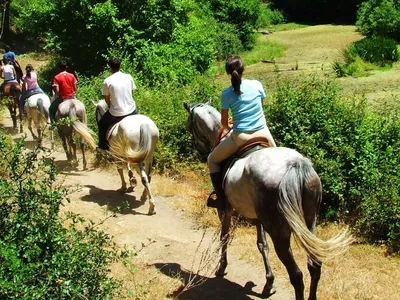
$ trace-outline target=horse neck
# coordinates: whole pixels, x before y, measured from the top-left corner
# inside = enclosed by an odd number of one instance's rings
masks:
[[[221,126],[222,125],[217,122],[208,122],[205,120],[203,120],[201,127],[201,129],[206,139],[209,141],[210,145],[213,145],[219,134],[219,133]]]

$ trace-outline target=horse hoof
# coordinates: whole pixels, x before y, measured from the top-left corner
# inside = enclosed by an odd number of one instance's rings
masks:
[[[148,212],[148,215],[155,215],[156,213],[155,206],[153,205],[151,205]]]
[[[267,298],[271,296],[276,293],[276,290],[274,288],[270,288],[266,289],[264,287],[264,290],[262,292],[263,297]]]
[[[136,178],[131,178],[130,180],[130,184],[132,188],[135,188],[137,186],[137,182]]]
[[[116,191],[120,192],[118,193],[125,194],[127,192],[127,188],[126,187],[122,187]]]
[[[215,274],[217,277],[223,277],[228,274],[227,273],[225,270],[225,269],[221,270],[217,270]]]

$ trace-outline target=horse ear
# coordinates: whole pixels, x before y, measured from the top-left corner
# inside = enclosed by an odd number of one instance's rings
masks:
[[[93,100],[91,100],[92,104],[95,106],[99,105],[97,104],[99,103],[97,103]]]
[[[206,103],[207,105],[211,105],[212,101],[212,100],[211,96]]]
[[[186,102],[184,100],[183,104],[184,108],[190,113],[191,112],[190,105]]]

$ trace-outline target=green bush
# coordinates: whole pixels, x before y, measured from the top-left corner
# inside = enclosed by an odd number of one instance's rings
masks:
[[[270,3],[261,3],[260,12],[260,14],[257,21],[257,27],[259,28],[268,27],[266,26],[281,24],[286,23],[286,19],[282,12],[278,10],[274,9],[272,9]]]
[[[361,57],[364,61],[376,64],[376,65],[383,66],[387,64],[391,64],[399,60],[399,54],[396,42],[392,39],[381,36],[375,36],[363,39],[352,44],[346,49],[346,61],[350,62],[354,61],[356,57]]]
[[[221,0],[203,1],[202,2],[210,5],[211,11],[217,20],[231,24],[235,26],[237,30],[239,39],[240,39],[245,49],[251,49],[255,42],[255,38],[254,31],[257,25],[257,21],[260,13],[260,9],[261,5],[259,0],[235,0],[229,1]]]
[[[376,35],[388,37],[400,41],[400,2],[397,0],[370,0],[362,2],[357,14],[357,20],[356,25],[359,31],[365,35],[370,36]]]
[[[342,77],[350,75],[357,77],[366,76],[370,70],[378,69],[380,67],[391,67],[392,63],[399,60],[399,53],[398,48],[394,40],[380,36],[375,36],[368,38],[368,37],[353,43],[343,51],[344,62],[333,62],[333,69],[338,77]]]
[[[400,217],[399,213],[400,205],[399,199],[400,183],[398,179],[400,172],[400,123],[398,113],[391,111],[379,114],[371,111],[363,98],[345,100],[332,82],[313,79],[296,84],[280,81],[274,96],[273,103],[266,107],[266,115],[270,129],[277,141],[278,146],[286,146],[297,150],[312,160],[323,184],[323,200],[321,213],[329,218],[336,217],[355,225],[361,235],[372,241],[384,240],[395,250],[399,248]]]
[[[113,299],[120,291],[121,283],[109,277],[109,264],[123,257],[127,252],[119,252],[116,246],[108,235],[103,232],[95,230],[95,225],[84,221],[80,216],[70,213],[64,218],[59,217],[60,206],[65,198],[67,191],[55,185],[56,170],[52,159],[39,153],[39,151],[28,151],[23,148],[23,140],[11,148],[6,141],[4,136],[0,134],[0,168],[3,172],[0,178],[0,192],[2,196],[0,202],[0,299]]]

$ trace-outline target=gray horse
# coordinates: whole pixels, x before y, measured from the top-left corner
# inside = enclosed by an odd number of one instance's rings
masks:
[[[125,165],[128,165],[130,180],[132,187],[136,182],[130,169],[131,165],[135,167],[136,172],[140,175],[141,181],[145,188],[140,198],[143,203],[146,200],[148,195],[150,205],[148,215],[156,214],[155,205],[155,201],[150,191],[151,172],[154,153],[159,137],[159,132],[157,127],[151,119],[143,115],[138,114],[125,117],[113,127],[112,125],[108,135],[108,141],[110,145],[110,151],[112,155]],[[102,116],[108,109],[108,105],[103,99],[97,103],[92,101],[96,108],[96,117],[98,123]],[[121,179],[122,184],[120,191],[124,193],[127,189],[122,166],[118,166],[117,169]]]
[[[254,220],[257,228],[257,246],[263,257],[266,270],[266,282],[262,294],[268,296],[274,293],[273,287],[274,277],[270,265],[268,255],[268,248],[264,230],[269,234],[274,244],[277,255],[286,268],[295,291],[296,300],[304,299],[304,289],[303,276],[293,257],[290,245],[291,233],[308,254],[308,267],[311,277],[309,299],[316,299],[318,282],[320,278],[322,261],[335,257],[343,253],[348,247],[352,240],[348,235],[347,231],[343,231],[335,237],[327,241],[320,240],[315,235],[316,218],[321,200],[322,188],[320,180],[310,161],[294,150],[282,147],[270,148],[259,150],[237,161],[225,176],[224,187],[228,202],[224,212],[219,211],[222,224],[221,240],[222,244],[222,253],[216,276],[224,276],[227,265],[227,244],[232,214],[235,211],[242,216]],[[215,140],[221,127],[220,120],[220,113],[214,108],[207,104],[188,105],[184,102],[184,106],[188,113],[187,126],[194,138],[196,148],[205,154],[205,148],[209,151]]]
[[[93,136],[93,132],[86,126],[86,111],[82,102],[76,99],[66,99],[59,106],[55,116],[55,122],[56,122],[59,135],[62,141],[63,147],[66,153],[67,160],[72,163],[76,162],[77,158],[76,151],[76,145],[73,136],[74,131],[80,135],[80,146],[83,158],[83,169],[87,169],[87,162],[85,152],[85,141],[93,150],[96,146]]]

